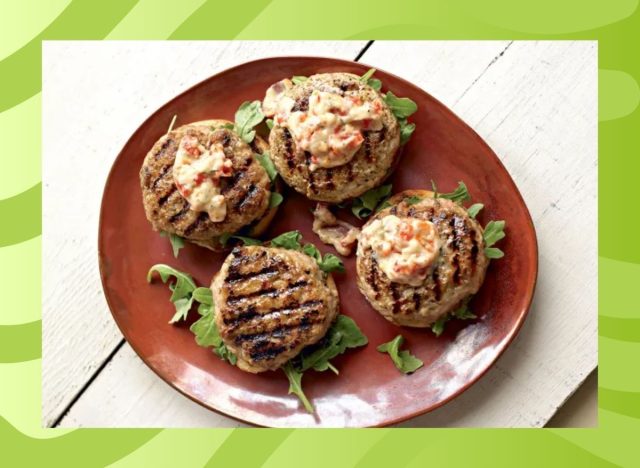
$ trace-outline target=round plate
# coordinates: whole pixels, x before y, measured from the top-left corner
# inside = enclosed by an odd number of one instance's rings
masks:
[[[429,188],[433,178],[441,192],[452,191],[460,180],[466,183],[474,201],[486,205],[478,218],[483,224],[493,219],[506,219],[508,236],[498,245],[506,253],[503,259],[491,262],[484,284],[470,305],[479,318],[474,321],[450,321],[439,339],[428,330],[395,327],[372,309],[356,287],[355,257],[344,258],[346,274],[333,274],[339,289],[342,313],[353,317],[370,341],[368,346],[348,352],[332,361],[340,371],[339,377],[330,372],[306,372],[303,381],[304,391],[315,406],[316,414],[307,414],[295,396],[288,394],[288,381],[282,372],[246,373],[217,358],[210,349],[199,347],[188,327],[199,315],[192,311],[187,323],[168,325],[174,310],[167,287],[158,280],[148,285],[145,274],[154,263],[166,263],[191,274],[200,285],[208,285],[225,256],[188,244],[175,260],[168,241],[152,230],[144,215],[138,173],[145,155],[157,139],[165,133],[174,114],[178,116],[176,125],[212,118],[232,119],[241,101],[261,99],[268,86],[285,77],[340,71],[362,74],[369,68],[361,63],[325,58],[285,57],[252,61],[217,74],[179,95],[150,116],[131,137],[115,161],[104,189],[99,227],[99,260],[104,291],[112,314],[129,344],[152,370],[186,396],[211,409],[249,423],[266,426],[380,426],[395,423],[431,410],[454,398],[482,376],[513,339],[525,319],[533,294],[537,273],[537,246],[534,228],[526,206],[512,179],[488,145],[469,127],[440,102],[411,83],[378,69],[375,76],[383,81],[383,91],[392,90],[395,95],[411,97],[418,105],[418,110],[410,119],[417,127],[392,178],[394,192],[411,188]],[[295,228],[323,251],[335,252],[313,234],[309,201],[289,189],[277,217],[264,239]],[[406,339],[406,347],[426,365],[410,376],[399,373],[388,356],[376,351],[376,347],[402,333]]]

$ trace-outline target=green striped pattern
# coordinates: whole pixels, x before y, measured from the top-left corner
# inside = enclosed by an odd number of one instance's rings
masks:
[[[324,1],[321,9],[316,3],[287,0],[261,0],[240,4],[207,0],[170,1],[166,0],[55,1],[45,10],[34,0],[28,0],[29,7],[3,7],[0,49],[0,132],[4,132],[3,165],[12,169],[0,173],[0,261],[4,270],[0,277],[4,299],[0,314],[0,435],[4,466],[87,466],[260,467],[324,467],[525,466],[637,466],[637,436],[640,432],[640,313],[634,291],[640,282],[640,244],[636,240],[640,223],[631,203],[637,201],[636,178],[640,173],[640,87],[640,62],[635,51],[640,40],[640,18],[637,0],[611,0],[607,2],[540,0],[527,4],[494,0],[457,2],[416,1],[383,9],[369,2]],[[598,39],[600,55],[600,156],[599,164],[600,236],[600,427],[595,430],[340,430],[73,430],[43,430],[39,428],[41,331],[39,316],[39,270],[41,219],[41,193],[38,140],[32,136],[22,147],[15,147],[8,137],[40,126],[41,41],[65,39],[316,39],[321,37],[335,39],[409,39]],[[19,13],[20,28],[7,26],[15,22],[5,16]],[[26,42],[16,47],[13,37],[24,37]]]

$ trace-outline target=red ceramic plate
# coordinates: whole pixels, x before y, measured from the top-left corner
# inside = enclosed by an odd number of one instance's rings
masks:
[[[526,206],[512,179],[488,145],[469,127],[440,102],[411,83],[378,69],[375,76],[383,81],[383,91],[392,90],[397,96],[408,96],[418,104],[418,112],[411,117],[417,127],[391,180],[396,191],[413,188],[429,188],[433,178],[441,191],[451,191],[459,180],[465,181],[474,200],[486,204],[478,220],[504,219],[507,223],[507,238],[500,243],[506,257],[491,263],[483,287],[471,304],[479,319],[472,322],[450,322],[439,339],[428,330],[397,328],[374,311],[356,288],[355,258],[345,258],[346,274],[334,275],[339,289],[342,313],[353,317],[369,339],[369,345],[334,359],[341,374],[307,372],[303,380],[305,392],[316,407],[316,415],[307,414],[294,395],[287,395],[288,381],[280,371],[256,375],[245,373],[218,358],[208,349],[198,347],[189,328],[197,313],[193,312],[188,322],[175,326],[166,324],[174,312],[166,284],[145,282],[149,266],[163,262],[192,274],[200,285],[207,285],[225,257],[190,244],[174,260],[168,240],[153,232],[143,212],[138,175],[144,156],[158,138],[165,133],[173,115],[178,115],[177,125],[210,118],[232,119],[240,102],[262,98],[269,84],[288,76],[340,71],[362,74],[369,68],[361,63],[326,58],[288,57],[252,61],[225,71],[206,80],[171,100],[147,119],[130,138],[113,165],[104,190],[99,228],[99,261],[105,295],[113,315],[124,336],[143,361],[165,381],[190,398],[211,409],[249,423],[266,426],[384,426],[430,411],[455,397],[481,377],[515,337],[525,318],[533,295],[537,272],[537,246],[534,228]],[[312,233],[311,202],[289,190],[275,222],[264,238],[295,229],[324,251],[332,251]],[[409,377],[398,372],[387,355],[376,352],[376,346],[391,339],[402,332],[412,353],[424,361],[424,367]]]

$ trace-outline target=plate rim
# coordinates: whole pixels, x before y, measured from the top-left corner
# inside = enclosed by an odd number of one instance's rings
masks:
[[[97,242],[98,264],[102,291],[111,315],[124,339],[146,366],[150,369],[163,381],[184,396],[203,407],[220,415],[254,427],[268,427],[311,428],[315,426],[270,426],[259,424],[229,413],[195,397],[179,387],[172,381],[166,378],[141,354],[119,322],[107,290],[103,248],[103,221],[105,209],[105,191],[112,181],[116,164],[129,144],[138,137],[142,127],[154,116],[183,96],[188,94],[212,79],[237,70],[248,65],[277,60],[297,60],[330,61],[337,65],[361,66],[367,69],[373,68],[413,87],[418,88],[450,113],[453,118],[467,128],[474,139],[492,153],[500,166],[508,176],[509,183],[525,209],[525,217],[532,236],[534,265],[532,265],[533,280],[526,288],[525,306],[522,313],[518,316],[515,324],[503,337],[492,358],[479,373],[458,388],[450,395],[425,409],[385,420],[372,426],[352,426],[356,427],[388,427],[434,411],[458,397],[485,376],[516,338],[523,326],[530,312],[538,280],[539,266],[539,250],[537,232],[528,206],[510,173],[496,153],[480,135],[448,106],[417,84],[378,67],[374,67],[363,62],[332,57],[320,56],[285,55],[281,56],[269,56],[243,62],[224,69],[207,77],[174,96],[149,114],[138,126],[121,148],[111,165],[103,186],[100,205]],[[326,428],[320,424],[317,428]]]

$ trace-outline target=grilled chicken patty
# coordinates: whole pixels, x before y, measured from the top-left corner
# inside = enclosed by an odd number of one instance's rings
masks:
[[[488,261],[484,253],[485,246],[482,228],[478,222],[469,216],[465,208],[449,200],[440,198],[432,198],[432,192],[424,191],[407,191],[390,198],[391,206],[374,215],[366,224],[390,215],[402,218],[415,218],[429,221],[435,225],[440,247],[439,254],[423,282],[417,286],[392,282],[380,268],[375,254],[367,243],[360,240],[357,252],[357,279],[359,288],[374,308],[388,320],[398,325],[414,327],[428,327],[441,317],[456,309],[471,295],[478,291],[484,279]],[[413,196],[424,197],[422,201],[411,205],[405,200]]]
[[[140,178],[146,215],[155,230],[176,234],[193,242],[211,248],[216,248],[218,244],[216,238],[224,233],[233,233],[267,215],[271,190],[271,182],[264,168],[253,156],[254,152],[262,153],[268,149],[266,142],[257,135],[251,145],[246,144],[234,131],[224,127],[232,123],[224,120],[211,120],[185,125],[173,130],[160,138],[145,157],[140,173]],[[221,222],[213,222],[206,211],[193,211],[188,201],[179,192],[173,178],[173,167],[180,142],[184,136],[195,136],[203,144],[221,142],[226,157],[232,161],[233,172],[231,177],[221,178],[221,191],[226,203],[226,216]]]
[[[363,102],[382,101],[382,129],[377,131],[362,130],[364,140],[359,149],[350,161],[340,166],[310,170],[312,154],[298,149],[289,129],[275,123],[269,138],[272,159],[279,173],[287,184],[300,193],[313,200],[336,203],[358,196],[381,183],[393,169],[400,140],[400,132],[397,120],[378,92],[360,80],[359,76],[349,73],[329,73],[310,76],[306,81],[287,90],[285,94],[296,102],[292,111],[307,111],[309,104],[309,98],[314,89],[347,97],[359,97]]]
[[[224,344],[238,357],[237,364],[242,370],[254,373],[276,369],[295,356],[306,346],[315,343],[323,338],[338,312],[338,293],[332,277],[322,272],[313,258],[300,252],[278,248],[258,246],[235,247],[222,266],[211,286],[215,300],[217,325]]]

